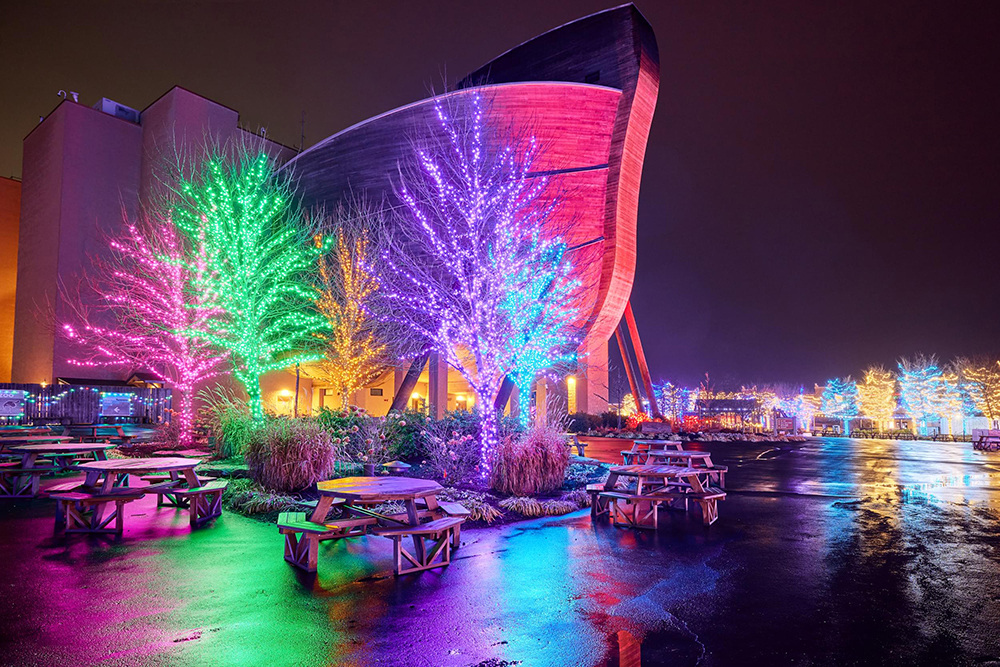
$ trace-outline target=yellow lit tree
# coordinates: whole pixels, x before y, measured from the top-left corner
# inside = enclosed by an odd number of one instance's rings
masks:
[[[895,375],[881,366],[872,366],[864,371],[863,381],[857,384],[860,413],[876,422],[881,429],[886,423],[892,420],[896,409]]]
[[[1000,361],[980,359],[969,361],[963,361],[961,369],[962,376],[969,389],[969,394],[977,410],[990,420],[1000,419]]]
[[[377,339],[377,323],[365,309],[372,296],[379,288],[378,279],[366,268],[370,237],[365,229],[353,234],[340,232],[332,256],[321,257],[319,262],[320,292],[316,302],[317,309],[329,321],[331,333],[317,334],[325,342],[325,356],[309,373],[330,384],[346,406],[352,393],[373,381],[387,368],[387,345]]]

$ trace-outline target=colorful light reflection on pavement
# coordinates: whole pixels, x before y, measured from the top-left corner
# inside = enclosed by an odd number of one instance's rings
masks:
[[[323,544],[318,577],[304,574],[285,564],[276,528],[228,513],[212,528],[190,532],[185,514],[156,506],[151,497],[129,505],[124,540],[53,536],[52,501],[15,501],[0,505],[0,556],[5,604],[0,607],[1,665],[506,665],[606,665],[615,633],[626,629],[642,641],[643,665],[702,665],[979,664],[1000,658],[996,629],[1000,611],[1000,518],[1000,454],[972,452],[969,444],[825,439],[759,456],[768,446],[744,443],[712,444],[713,460],[730,465],[729,494],[716,525],[703,529],[696,515],[666,514],[662,531],[652,534],[592,524],[586,512],[497,528],[463,530],[464,545],[447,569],[397,579],[391,576],[391,541],[373,537]]]

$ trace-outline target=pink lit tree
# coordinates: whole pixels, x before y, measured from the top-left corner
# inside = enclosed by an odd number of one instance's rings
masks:
[[[477,399],[481,440],[481,473],[488,476],[492,453],[498,443],[498,415],[492,406],[506,376],[526,387],[538,372],[559,362],[573,339],[571,317],[574,283],[564,241],[552,225],[558,205],[547,178],[530,173],[541,151],[535,137],[514,128],[502,128],[488,113],[488,102],[479,91],[440,98],[435,107],[437,124],[432,124],[430,138],[414,146],[414,162],[401,168],[396,192],[403,204],[382,258],[378,310],[422,342],[426,352],[436,352],[469,383]]]
[[[81,356],[68,360],[71,364],[87,367],[103,366],[146,371],[172,385],[180,400],[173,411],[178,423],[179,444],[188,446],[192,443],[194,414],[193,397],[198,384],[224,373],[223,364],[228,355],[205,341],[191,336],[190,332],[202,328],[204,319],[212,316],[215,307],[192,285],[207,278],[207,267],[202,257],[192,255],[172,221],[163,219],[146,219],[139,223],[127,221],[118,236],[108,236],[109,254],[93,258],[93,271],[84,283],[84,290],[96,296],[96,305],[90,309],[79,295],[67,299],[73,319],[62,324],[62,334],[77,344]]]

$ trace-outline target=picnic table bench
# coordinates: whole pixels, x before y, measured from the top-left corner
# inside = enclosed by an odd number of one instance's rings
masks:
[[[704,525],[709,526],[718,519],[718,501],[726,498],[726,493],[720,489],[711,487],[701,478],[708,475],[707,469],[665,465],[632,465],[612,468],[603,490],[597,495],[608,502],[613,524],[618,525],[619,521],[635,528],[658,528],[656,512],[661,504],[670,505],[673,501],[683,500],[685,510],[692,499],[701,509]],[[636,477],[636,490],[624,492],[615,488],[620,477]]]
[[[373,529],[373,533],[393,539],[394,569],[397,575],[413,573],[429,569],[446,566],[450,563],[450,552],[453,540],[453,531],[459,528],[464,519],[460,517],[446,517],[426,523],[412,526]],[[408,552],[402,545],[403,537],[412,537],[415,545],[419,544],[415,554]],[[436,540],[429,549],[424,541],[429,539]],[[413,566],[405,566],[404,558]]]

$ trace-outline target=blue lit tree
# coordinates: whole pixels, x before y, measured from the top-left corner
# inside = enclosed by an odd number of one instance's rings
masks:
[[[578,309],[571,306],[573,293],[581,284],[569,276],[573,266],[565,257],[566,245],[550,244],[549,251],[541,255],[534,266],[524,266],[519,273],[507,277],[509,285],[504,306],[508,318],[520,324],[512,330],[507,352],[511,361],[508,376],[518,389],[519,420],[526,426],[531,422],[531,390],[536,379],[547,371],[574,366],[577,361],[577,349],[582,338],[580,328],[574,324],[578,317]],[[539,230],[535,229],[530,244],[532,250],[541,243]],[[553,303],[567,304],[560,308],[551,307]]]
[[[962,412],[962,401],[955,374],[942,370],[935,355],[917,355],[911,358],[904,358],[898,361],[900,393],[900,404],[905,413],[913,420],[915,427],[917,422],[926,427],[927,422],[950,418]]]
[[[848,375],[844,378],[835,378],[828,380],[822,393],[820,410],[824,415],[842,420],[844,435],[849,435],[848,423],[859,415],[857,383]]]

